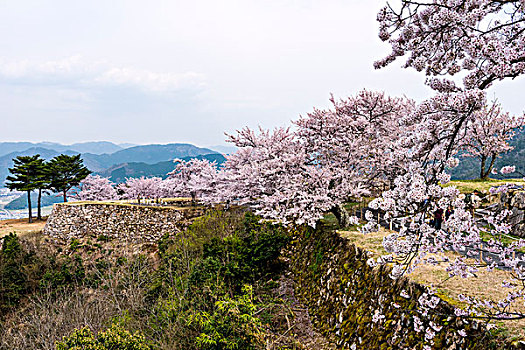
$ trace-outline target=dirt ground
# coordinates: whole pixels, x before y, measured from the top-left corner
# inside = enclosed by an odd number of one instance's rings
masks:
[[[47,220],[45,216],[43,220],[34,220],[34,222],[30,224],[28,223],[28,219],[20,219],[0,220],[0,238],[10,233],[15,233],[21,235],[28,233],[41,232],[43,229]]]

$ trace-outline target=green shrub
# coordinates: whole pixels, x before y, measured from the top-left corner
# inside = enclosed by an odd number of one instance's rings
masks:
[[[214,303],[216,307],[213,313],[199,312],[191,317],[190,322],[196,322],[202,329],[200,335],[196,337],[196,343],[199,348],[204,349],[256,349],[262,345],[262,340],[263,328],[259,319],[255,316],[256,306],[253,301],[253,290],[251,286],[244,286],[242,290],[243,294],[236,298],[226,297]]]
[[[185,231],[174,237],[162,239],[159,243],[159,251],[162,259],[158,272],[154,278],[149,290],[149,299],[153,304],[149,318],[147,335],[162,349],[180,348],[187,349],[248,349],[261,348],[259,341],[262,331],[260,315],[255,315],[255,306],[253,302],[253,290],[264,293],[260,287],[282,270],[278,258],[281,251],[290,239],[288,232],[279,225],[261,223],[259,218],[250,213],[238,212],[231,213],[213,211],[198,219]],[[263,303],[265,298],[258,294],[257,299]]]
[[[61,287],[65,287],[83,282],[86,276],[86,271],[82,259],[79,255],[75,255],[72,259],[69,257],[58,262],[56,258],[51,257],[49,265],[42,277],[40,281],[40,288],[49,289],[55,289]]]
[[[77,251],[80,247],[81,249],[82,245],[80,241],[78,239],[74,238],[70,243],[70,249],[73,251]]]
[[[0,314],[3,314],[19,304],[20,300],[27,290],[27,277],[23,270],[23,266],[26,255],[23,250],[18,238],[15,234],[11,233],[3,238],[3,240],[0,252]]]
[[[190,275],[190,284],[197,286],[209,279],[215,279],[219,277],[224,280],[226,285],[239,292],[241,286],[247,283],[252,283],[265,275],[277,272],[280,266],[277,259],[281,251],[290,239],[289,233],[281,226],[268,223],[260,223],[259,218],[250,213],[245,213],[243,228],[224,238],[213,237],[209,242],[203,244],[202,260],[196,264]]]
[[[69,336],[64,338],[61,342],[57,342],[56,346],[56,350],[149,350],[151,349],[143,336],[137,333],[133,334],[117,325],[112,325],[109,329],[95,336],[92,331],[87,328],[76,330]]]

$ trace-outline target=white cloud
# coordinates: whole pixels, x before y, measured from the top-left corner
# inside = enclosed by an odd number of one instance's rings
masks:
[[[123,87],[134,88],[149,92],[173,92],[183,90],[200,90],[206,86],[206,80],[203,74],[189,71],[180,73],[168,72],[157,72],[129,67],[116,66],[102,61],[88,61],[80,56],[72,56],[59,60],[49,61],[41,63],[24,60],[16,61],[0,60],[0,79],[18,84],[42,86],[62,84],[72,87]]]
[[[343,97],[354,94],[361,89],[382,90],[393,96],[406,95],[420,101],[432,93],[424,84],[425,76],[413,70],[401,69],[402,60],[385,69],[373,70],[373,62],[390,53],[390,46],[378,38],[377,12],[387,0],[154,0],[148,1],[128,0],[75,2],[64,0],[30,1],[4,1],[0,3],[0,30],[7,35],[0,35],[0,118],[10,121],[0,127],[0,140],[45,139],[66,142],[103,139],[135,143],[184,141],[205,144],[221,144],[224,131],[231,132],[244,126],[272,128],[283,125],[316,107],[330,107],[329,96]],[[524,78],[497,84],[494,91],[504,106],[515,113],[523,111]]]
[[[93,82],[111,86],[118,85],[136,86],[147,90],[160,92],[178,90],[188,88],[200,88],[205,86],[205,80],[203,74],[192,72],[186,72],[181,74],[173,73],[158,73],[144,70],[140,70],[129,68],[112,68],[105,71],[94,79]]]

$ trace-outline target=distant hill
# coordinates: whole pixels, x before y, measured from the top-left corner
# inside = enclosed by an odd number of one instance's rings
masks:
[[[119,146],[123,149],[132,147],[137,146],[138,146],[137,144],[129,143],[119,143],[118,146]]]
[[[10,210],[14,210],[23,209],[27,208],[27,194],[23,194],[23,195],[12,201],[5,206],[5,209]],[[41,204],[42,207],[51,205],[57,203],[63,202],[63,198],[59,195],[42,195]],[[34,215],[36,215],[37,205],[37,201],[38,193],[31,193],[32,210]]]
[[[185,144],[173,143],[175,144],[157,145],[149,145],[135,146],[125,149],[120,149],[119,145],[119,150],[110,154],[103,154],[85,153],[74,150],[59,150],[41,147],[31,147],[20,151],[16,151],[0,156],[0,184],[3,184],[8,173],[8,168],[13,166],[12,158],[22,155],[31,155],[40,154],[43,158],[48,160],[62,153],[69,155],[73,155],[81,153],[85,164],[92,172],[101,172],[116,165],[126,163],[144,163],[152,165],[161,162],[171,161],[176,158],[194,157],[213,154],[219,155],[219,153],[206,148],[202,148],[189,144]],[[85,145],[76,149],[94,149],[98,147],[100,151],[105,147],[112,147],[104,142],[89,143],[77,144],[75,145]],[[44,143],[39,143],[51,146],[56,144]],[[6,143],[4,143],[4,149],[7,149]],[[25,145],[30,143],[20,143]]]
[[[141,162],[149,164],[154,164],[159,162],[172,160],[176,158],[191,157],[202,155],[218,153],[206,148],[202,148],[189,144],[185,144],[173,143],[175,144],[157,145],[158,144],[137,146],[132,147],[109,154],[96,155],[88,153],[81,154],[84,160],[94,162],[93,171],[97,172],[115,165],[123,163],[137,162]]]
[[[90,142],[78,143],[68,146],[64,146],[65,149],[75,151],[79,153],[105,154],[112,153],[125,149],[122,147],[113,143],[105,141],[98,141],[96,142]]]
[[[517,133],[516,136],[508,143],[515,148],[508,153],[502,154],[496,161],[494,166],[498,169],[507,165],[515,165],[517,170],[525,174],[525,129]],[[452,178],[459,180],[479,178],[480,168],[480,163],[477,158],[465,157],[460,157],[461,161],[459,165],[452,173]],[[516,174],[512,174],[505,176],[508,178],[516,177]],[[496,178],[502,178],[500,174]]]
[[[47,142],[32,143],[30,142],[0,142],[0,157],[10,153],[24,151],[31,148],[43,148],[60,152],[64,152],[91,153],[96,154],[113,153],[126,148],[126,147],[105,141],[96,141],[94,142],[89,142],[77,143],[69,145],[65,145],[57,143]]]
[[[119,183],[124,182],[128,177],[137,178],[143,176],[152,176],[166,178],[168,173],[174,170],[175,166],[172,160],[168,161],[165,161],[154,164],[149,164],[141,162],[135,162],[119,164],[98,173],[101,176],[109,178],[112,182]],[[211,161],[216,161],[219,166],[226,160],[224,156],[220,154],[209,154],[207,155],[201,155],[193,157],[183,157],[182,160],[188,160],[192,158],[203,159],[207,159]]]

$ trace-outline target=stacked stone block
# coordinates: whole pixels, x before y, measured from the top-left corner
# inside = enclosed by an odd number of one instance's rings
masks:
[[[54,205],[53,210],[44,228],[44,233],[57,238],[66,239],[92,237],[96,238],[101,236],[133,243],[154,243],[165,234],[173,234],[180,231],[180,222],[183,218],[182,212],[173,208],[165,207],[154,207],[114,204],[90,203],[66,203]]]

